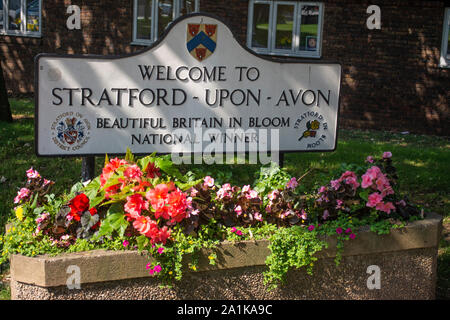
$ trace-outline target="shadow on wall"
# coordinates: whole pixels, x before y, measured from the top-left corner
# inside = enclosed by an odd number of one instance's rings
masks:
[[[358,1],[348,1],[345,6],[338,4],[326,4],[323,45],[325,58],[340,61],[343,66],[343,78],[341,96],[341,125],[347,127],[381,129],[443,135],[449,136],[450,110],[450,69],[439,68],[439,64],[444,8],[441,3],[430,2],[410,3],[400,7],[389,1],[380,1],[381,15],[381,30],[370,30],[366,28],[367,8],[371,3],[362,3]]]

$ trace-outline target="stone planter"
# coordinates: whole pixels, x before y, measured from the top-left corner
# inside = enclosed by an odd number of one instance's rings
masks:
[[[328,238],[329,248],[318,253],[319,258],[314,267],[314,273],[311,277],[303,270],[293,270],[288,273],[287,285],[269,292],[264,288],[262,272],[266,269],[265,260],[270,251],[267,249],[268,241],[247,241],[234,244],[224,242],[217,251],[217,266],[210,266],[207,261],[208,251],[201,254],[198,272],[186,271],[183,275],[183,279],[172,288],[160,288],[158,280],[149,275],[145,267],[149,258],[135,251],[122,251],[116,252],[99,250],[72,254],[66,254],[55,257],[38,256],[33,258],[17,255],[11,256],[11,291],[12,299],[259,299],[435,299],[437,252],[442,226],[442,218],[435,214],[428,214],[425,220],[413,222],[404,228],[394,230],[388,235],[379,236],[369,231],[359,231],[357,239],[346,242],[341,263],[337,268],[334,262],[336,238]],[[69,266],[78,266],[80,271],[80,289],[68,289],[67,282],[73,271]],[[367,271],[369,266],[378,266],[380,273],[380,288],[368,289],[371,273]]]

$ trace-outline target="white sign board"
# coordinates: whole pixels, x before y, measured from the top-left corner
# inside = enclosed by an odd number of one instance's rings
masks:
[[[123,154],[128,146],[135,154],[183,152],[200,153],[215,143],[215,150],[224,152],[243,142],[246,151],[265,149],[282,152],[303,151],[330,151],[335,150],[341,76],[341,65],[334,63],[291,61],[280,61],[257,55],[239,44],[228,27],[221,21],[208,15],[192,14],[177,20],[170,26],[164,37],[145,51],[118,57],[62,55],[41,54],[36,57],[36,153],[42,156]]]

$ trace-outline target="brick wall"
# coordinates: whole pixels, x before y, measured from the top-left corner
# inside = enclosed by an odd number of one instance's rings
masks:
[[[341,127],[369,128],[435,134],[450,136],[450,88],[450,69],[439,68],[439,64],[444,8],[444,1],[429,1],[381,0],[376,3],[381,7],[382,30],[370,30],[366,28],[367,8],[373,2],[350,0],[324,0],[325,7],[323,30],[322,59],[339,61],[343,67],[340,121]],[[0,36],[0,53],[8,89],[12,95],[33,94],[33,57],[40,52],[104,54],[121,54],[136,51],[144,47],[131,45],[133,5],[131,0],[114,0],[114,6],[107,0],[44,0],[43,5],[42,22],[43,38],[35,38]],[[201,11],[217,15],[229,25],[240,42],[246,44],[248,0],[200,0]],[[71,4],[78,4],[82,11],[82,29],[71,31],[66,30],[66,7]]]

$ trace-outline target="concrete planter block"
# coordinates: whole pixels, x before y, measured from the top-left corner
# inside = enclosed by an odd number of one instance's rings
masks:
[[[185,270],[182,280],[170,288],[160,288],[158,279],[149,275],[145,267],[149,260],[147,256],[135,251],[109,251],[99,250],[62,255],[54,257],[38,256],[33,258],[17,255],[11,256],[11,299],[276,299],[435,299],[437,255],[438,246],[442,228],[442,217],[435,214],[428,214],[425,220],[410,223],[404,228],[392,230],[389,235],[379,236],[367,230],[360,230],[356,240],[346,242],[341,263],[338,267],[334,264],[336,237],[328,237],[329,248],[318,253],[313,276],[307,275],[305,270],[291,270],[288,274],[287,285],[269,292],[263,284],[263,271],[266,270],[265,259],[270,252],[268,248],[269,241],[245,241],[238,243],[223,242],[217,250],[217,265],[213,266],[208,263],[208,250],[203,251],[200,257],[198,272]],[[369,289],[367,285],[368,279],[371,275],[367,271],[372,264],[378,266],[380,271],[380,289]],[[80,270],[80,289],[68,289],[67,281],[71,274],[67,272],[69,266],[78,266]]]

